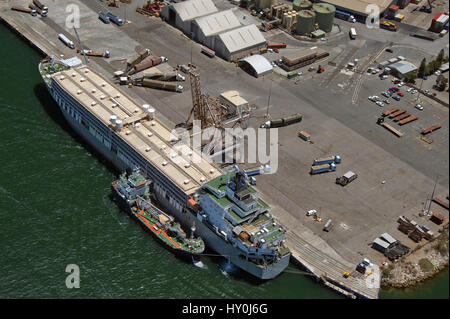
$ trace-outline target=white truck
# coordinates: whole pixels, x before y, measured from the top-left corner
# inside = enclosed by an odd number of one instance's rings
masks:
[[[356,39],[357,35],[356,30],[355,28],[350,28],[349,35],[352,40]]]

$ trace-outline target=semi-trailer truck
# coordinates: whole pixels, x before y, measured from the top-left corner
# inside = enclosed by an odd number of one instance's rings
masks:
[[[310,174],[312,175],[321,173],[326,172],[336,171],[336,165],[333,163],[330,164],[316,165],[315,165],[311,167],[311,169]]]
[[[332,164],[332,163],[337,164],[341,163],[341,157],[338,155],[334,156],[321,157],[314,159],[313,165]]]
[[[115,15],[109,12],[106,15],[110,20],[111,21],[118,25],[119,26],[121,26],[123,24],[123,20]]]

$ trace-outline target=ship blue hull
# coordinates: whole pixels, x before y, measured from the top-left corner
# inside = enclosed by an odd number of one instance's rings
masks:
[[[280,274],[289,264],[290,254],[287,254],[276,262],[263,267],[240,257],[244,253],[227,241],[201,221],[193,214],[180,207],[176,207],[169,202],[166,198],[167,191],[155,188],[154,193],[156,200],[160,206],[179,221],[185,229],[190,229],[191,225],[196,225],[196,235],[202,238],[207,247],[213,250],[241,269],[249,273],[258,278],[266,280],[274,278]],[[53,98],[57,103],[63,115],[73,130],[117,168],[120,172],[129,169],[134,169],[125,163],[115,154],[101,142],[94,137],[91,133],[64,109],[60,103],[61,99],[55,90],[48,86],[47,87]],[[152,174],[141,167],[141,171],[149,177],[153,179]]]

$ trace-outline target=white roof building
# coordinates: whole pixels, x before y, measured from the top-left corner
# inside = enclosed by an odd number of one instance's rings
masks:
[[[175,3],[172,5],[177,14],[182,21],[186,21],[190,20],[213,13],[219,11],[211,0],[191,0]]]
[[[194,24],[192,27],[192,31],[194,32],[196,40],[201,43],[214,50],[215,37],[220,33],[228,31],[242,26],[238,19],[235,15],[232,9],[228,10],[222,11],[205,16],[195,19]]]
[[[397,241],[396,239],[391,236],[391,235],[387,233],[384,233],[379,237],[391,245],[392,244],[396,243]]]
[[[394,72],[395,70],[396,75],[401,78],[405,76],[405,75],[409,73],[414,72],[417,70],[417,67],[411,63],[406,61],[399,61],[389,66]]]
[[[249,72],[256,77],[262,76],[266,74],[271,73],[273,69],[273,67],[271,64],[264,56],[256,54],[256,55],[249,56],[240,60],[239,61],[239,65],[244,69]]]
[[[211,0],[189,0],[177,3],[173,3],[168,6],[164,6],[161,11],[161,16],[168,22],[174,25],[185,33],[189,35],[192,33],[191,29],[193,20],[200,17],[208,15],[219,11]]]
[[[266,43],[265,39],[257,27],[253,24],[245,26],[226,32],[219,34],[218,37],[215,50],[220,55],[227,60],[231,61],[235,61],[239,59],[248,55],[250,51],[255,50],[259,48],[265,47]]]

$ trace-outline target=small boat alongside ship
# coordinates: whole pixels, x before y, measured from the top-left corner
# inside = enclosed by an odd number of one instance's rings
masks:
[[[156,207],[152,202],[150,189],[151,181],[147,180],[138,170],[134,170],[128,177],[124,172],[118,180],[112,183],[112,189],[117,198],[120,207],[138,220],[145,230],[149,231],[162,245],[178,255],[198,256],[205,250],[205,245],[202,239],[194,236],[195,228],[192,226],[190,237],[185,233],[174,217]]]

